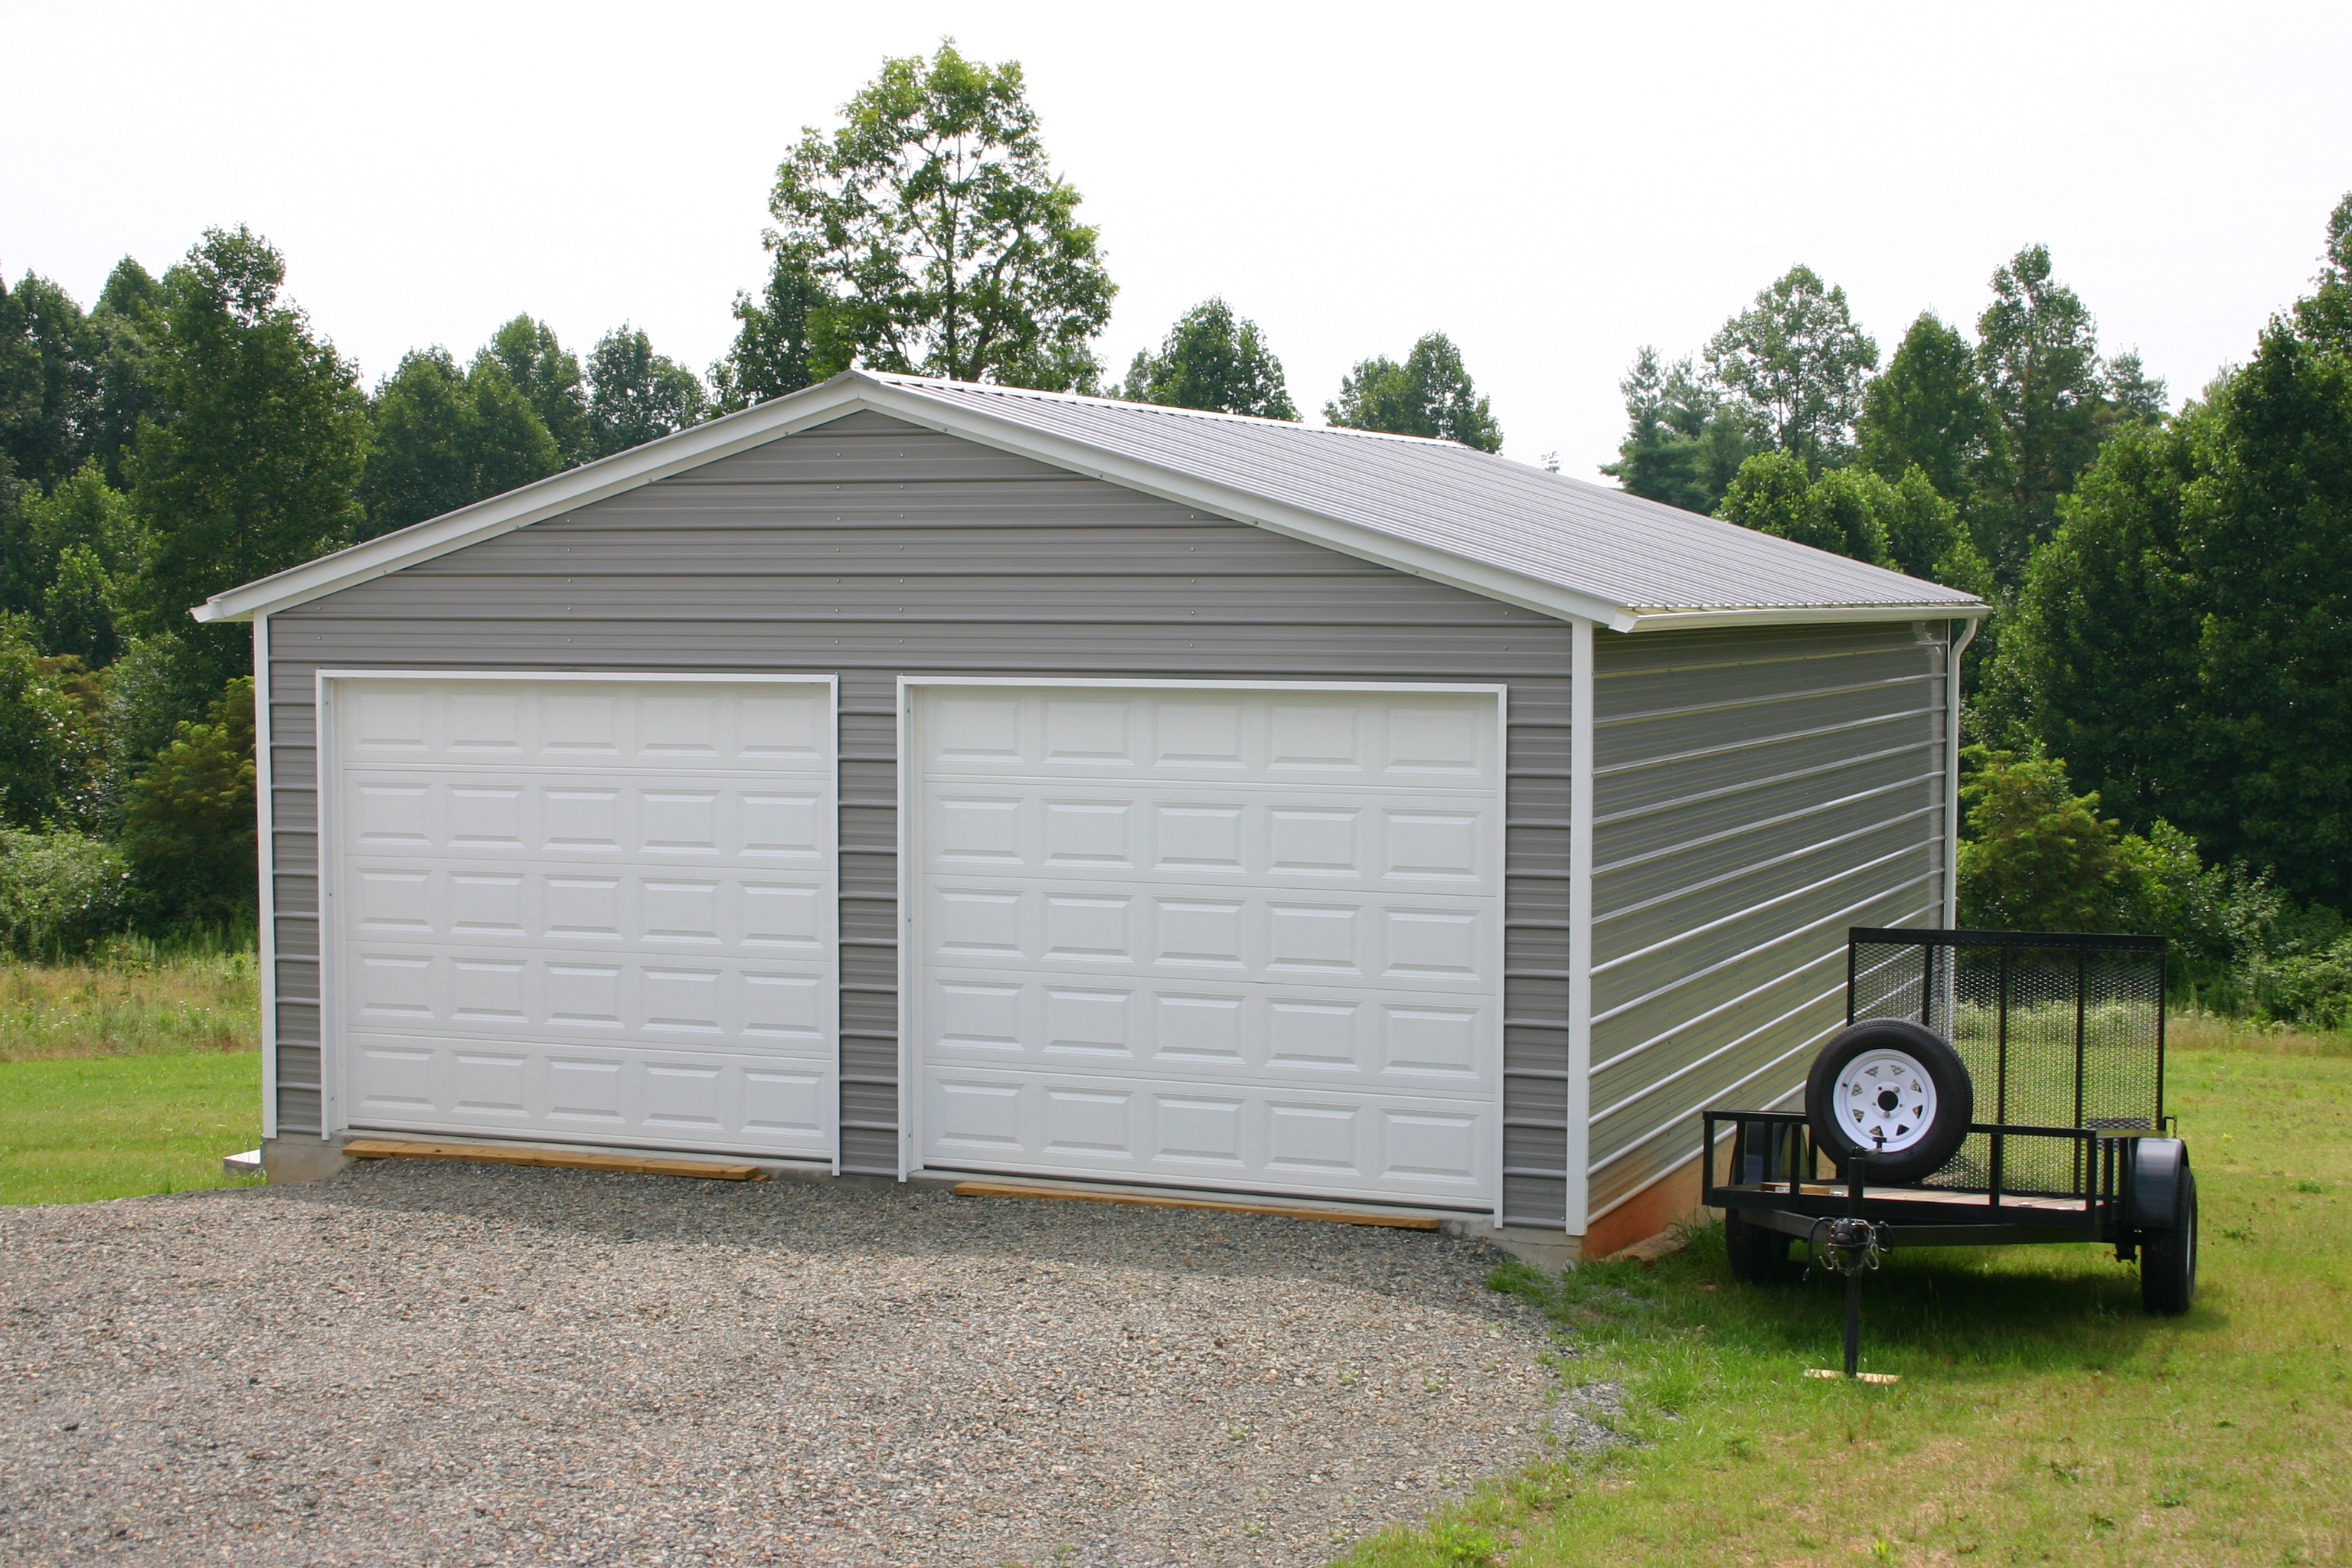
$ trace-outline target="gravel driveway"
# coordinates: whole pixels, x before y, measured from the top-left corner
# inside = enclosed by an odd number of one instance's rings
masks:
[[[1601,1433],[1552,1398],[1545,1332],[1480,1282],[1496,1257],[1480,1244],[1418,1233],[1246,1216],[778,1183],[746,1184],[389,1161],[317,1184],[0,1211],[0,1555],[25,1562],[436,1564],[661,1563],[1209,1565],[1319,1563],[1387,1521],[1407,1521],[1554,1443],[1591,1446]]]

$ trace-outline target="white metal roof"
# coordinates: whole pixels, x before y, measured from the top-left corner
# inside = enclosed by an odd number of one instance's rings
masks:
[[[216,595],[193,611],[198,620],[241,619],[274,612],[866,408],[1553,615],[1591,619],[1622,632],[1694,626],[1981,616],[1987,606],[1968,594],[1447,442],[854,370],[824,383]]]

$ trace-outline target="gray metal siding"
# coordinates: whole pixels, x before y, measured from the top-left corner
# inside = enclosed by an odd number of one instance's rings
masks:
[[[1946,801],[1946,623],[1596,635],[1591,1205],[1596,1215],[1685,1162],[1699,1145],[1698,1110],[1714,1103],[1771,1106],[1799,1089],[1814,1045],[1843,1022],[1844,931],[1852,924],[1941,923]]]
[[[313,672],[319,668],[801,670],[840,674],[844,1168],[894,1173],[897,1148],[896,679],[902,673],[1210,679],[1486,681],[1509,684],[1505,1209],[1518,1223],[1561,1225],[1564,1203],[1569,626],[1525,610],[867,412],[858,414],[272,616],[271,659],[281,1129],[320,1130]]]

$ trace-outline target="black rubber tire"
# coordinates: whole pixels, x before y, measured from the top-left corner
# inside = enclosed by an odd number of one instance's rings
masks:
[[[1929,1175],[1948,1163],[1965,1140],[1973,1117],[1973,1088],[1961,1058],[1943,1038],[1923,1026],[1905,1019],[1874,1019],[1850,1026],[1822,1048],[1810,1072],[1807,1086],[1807,1117],[1818,1147],[1843,1173],[1847,1158],[1857,1152],[1869,1155],[1869,1180],[1892,1185],[1914,1182]],[[1839,1072],[1853,1058],[1881,1047],[1903,1051],[1919,1062],[1935,1087],[1937,1111],[1923,1137],[1901,1151],[1883,1154],[1850,1137],[1833,1112],[1833,1089]]]
[[[2143,1310],[2151,1315],[2176,1316],[2187,1313],[2193,1304],[2197,1283],[2198,1254],[2198,1203],[2193,1172],[2183,1170],[2179,1222],[2173,1228],[2141,1232],[2138,1242]]]
[[[1745,1219],[1738,1209],[1727,1210],[1725,1225],[1725,1241],[1729,1267],[1735,1280],[1750,1285],[1768,1285],[1786,1281],[1790,1276],[1790,1250],[1794,1238],[1784,1233]]]

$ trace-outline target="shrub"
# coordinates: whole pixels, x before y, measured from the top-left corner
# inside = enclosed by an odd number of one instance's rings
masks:
[[[132,917],[135,895],[128,863],[115,847],[72,831],[30,832],[0,828],[0,949],[25,956],[53,957],[80,950],[127,927]]]
[[[256,790],[252,679],[233,679],[213,703],[205,722],[181,722],[174,738],[131,786],[124,815],[123,847],[142,891],[157,917],[171,922],[249,923],[257,907]]]

